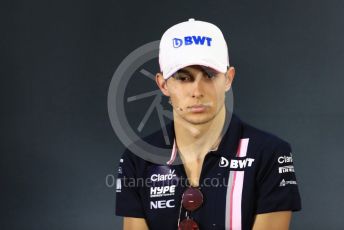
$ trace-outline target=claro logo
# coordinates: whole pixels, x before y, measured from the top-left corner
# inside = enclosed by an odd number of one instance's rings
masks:
[[[169,170],[169,173],[167,174],[152,174],[150,178],[152,182],[153,181],[155,182],[158,181],[162,181],[171,180],[177,175],[173,172],[175,172],[175,170]]]
[[[292,163],[293,161],[293,160],[292,156],[282,156],[278,158],[278,162],[279,164],[288,163]]]

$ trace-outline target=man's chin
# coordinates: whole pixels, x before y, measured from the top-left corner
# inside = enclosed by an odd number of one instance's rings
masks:
[[[194,113],[196,114],[188,114],[184,116],[182,116],[183,120],[193,125],[201,125],[206,124],[212,122],[215,116],[215,114],[211,114],[207,113],[203,114],[199,113]]]

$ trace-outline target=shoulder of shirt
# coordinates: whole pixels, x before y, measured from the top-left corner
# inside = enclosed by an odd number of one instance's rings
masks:
[[[240,120],[242,127],[242,138],[249,138],[251,144],[255,145],[256,148],[269,148],[274,149],[279,147],[280,146],[285,147],[289,147],[290,149],[290,143],[278,136],[267,131],[265,131],[261,129],[249,124],[244,121]]]

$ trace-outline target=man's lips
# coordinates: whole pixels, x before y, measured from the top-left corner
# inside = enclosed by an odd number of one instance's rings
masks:
[[[210,106],[208,105],[202,104],[198,104],[196,105],[188,106],[187,108],[192,112],[203,112]]]

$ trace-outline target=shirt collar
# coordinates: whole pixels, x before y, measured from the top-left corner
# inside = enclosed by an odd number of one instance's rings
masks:
[[[223,130],[222,137],[217,149],[208,153],[226,157],[228,158],[235,156],[238,146],[240,140],[242,135],[242,123],[240,119],[236,115],[231,113],[227,111],[226,113],[225,122]],[[165,163],[169,165],[174,164],[181,164],[182,162],[179,155],[175,139],[174,124],[172,121],[167,127],[168,135],[170,138],[170,140],[173,140],[170,146],[171,150],[171,154],[169,160]]]

